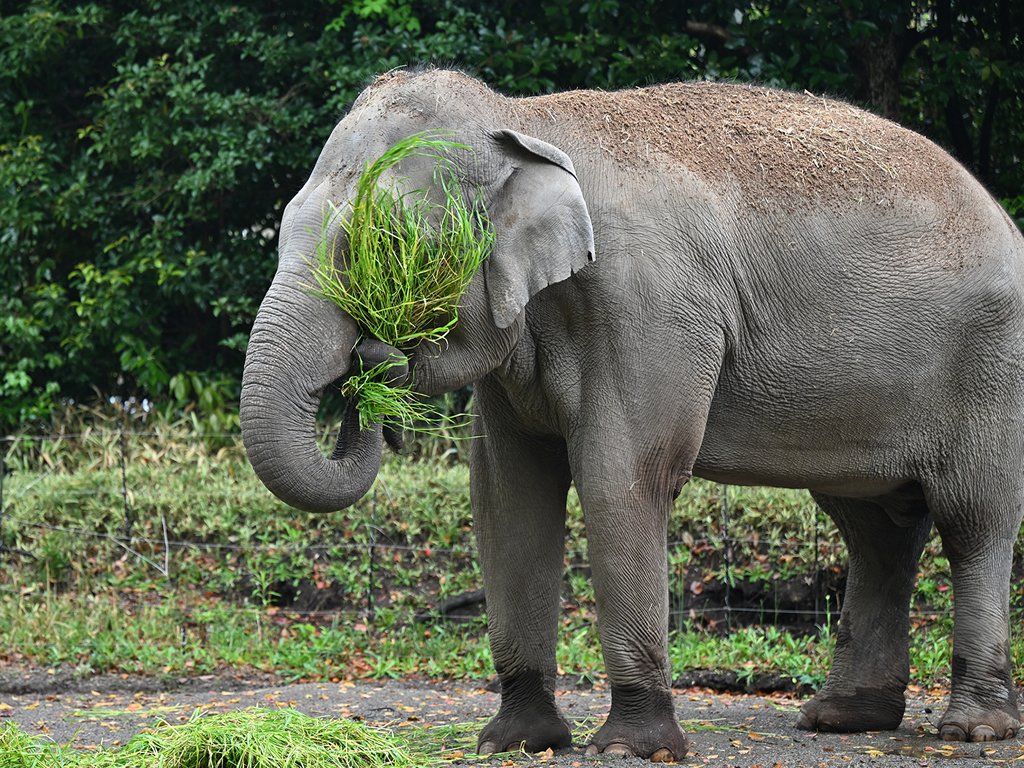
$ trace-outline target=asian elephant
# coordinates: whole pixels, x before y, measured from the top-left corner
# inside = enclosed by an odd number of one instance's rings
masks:
[[[553,692],[567,490],[575,482],[584,512],[612,710],[587,750],[681,759],[688,745],[674,714],[668,656],[667,519],[674,499],[692,474],[726,483],[809,488],[849,546],[849,571],[833,666],[824,687],[802,709],[799,726],[834,731],[894,729],[902,720],[908,676],[908,611],[919,557],[934,523],[950,563],[956,604],[951,699],[938,728],[943,739],[975,741],[1010,739],[1021,726],[1009,644],[1009,583],[1024,498],[1024,239],[1009,217],[971,175],[935,145],[913,132],[841,102],[757,87],[698,82],[615,92],[582,91],[527,98],[506,98],[464,73],[427,68],[384,74],[363,91],[328,139],[308,181],[286,207],[280,233],[278,270],[253,326],[244,369],[241,410],[244,441],[257,475],[281,499],[305,510],[338,510],[364,495],[378,471],[383,432],[347,421],[333,456],[323,457],[314,441],[314,419],[323,390],[352,371],[354,352],[374,360],[398,353],[377,340],[362,341],[350,317],[310,292],[309,264],[328,202],[345,205],[362,168],[398,140],[421,131],[446,131],[472,149],[452,153],[460,183],[484,202],[497,242],[461,301],[458,324],[445,341],[402,351],[417,390],[434,395],[475,382],[476,439],[471,442],[471,488],[475,529],[486,587],[491,648],[502,691],[500,709],[479,736],[479,752],[566,747],[572,739]],[[392,176],[402,190],[430,186],[431,165],[407,160]]]

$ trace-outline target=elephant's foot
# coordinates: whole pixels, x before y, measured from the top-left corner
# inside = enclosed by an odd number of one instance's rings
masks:
[[[979,707],[975,708],[951,704],[939,724],[939,734],[942,739],[948,741],[961,741],[978,742],[1004,740],[1014,738],[1021,727],[1020,713],[1014,705],[1005,705],[1000,708],[983,709]]]
[[[684,758],[688,749],[688,742],[675,717],[670,691],[654,692],[639,692],[625,691],[612,686],[612,710],[607,720],[594,736],[586,751],[588,755],[615,754],[647,758],[654,762],[677,762]]]
[[[484,728],[480,735],[478,742],[477,753],[481,755],[513,751],[540,752],[550,748],[556,750],[572,746],[569,726],[554,707],[544,704],[515,709],[513,713],[504,705]]]
[[[905,700],[902,690],[867,688],[857,688],[854,693],[842,693],[831,691],[826,687],[802,707],[797,727],[806,730],[829,732],[855,732],[897,729],[902,720],[905,708]]]

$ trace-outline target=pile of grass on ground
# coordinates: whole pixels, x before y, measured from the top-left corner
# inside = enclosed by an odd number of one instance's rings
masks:
[[[76,751],[39,737],[29,737],[10,723],[0,728],[0,768],[408,768],[424,764],[424,756],[415,754],[406,743],[388,733],[351,720],[332,720],[310,717],[294,710],[273,710],[254,708],[229,713],[202,715],[198,713],[185,724],[175,726],[164,724],[136,736],[121,748],[87,752]]]
[[[69,764],[65,754],[69,750],[44,738],[31,736],[23,732],[12,722],[0,724],[0,768],[55,768]]]

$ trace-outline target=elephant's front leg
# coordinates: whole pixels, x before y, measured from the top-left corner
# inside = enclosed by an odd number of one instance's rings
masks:
[[[562,442],[517,435],[514,427],[492,418],[483,424],[472,448],[471,484],[475,531],[485,583],[491,651],[501,684],[501,707],[479,736],[478,751],[481,755],[524,748],[532,752],[571,746],[570,729],[557,708],[554,696],[556,676],[555,648],[563,569],[566,497],[570,481]],[[478,386],[477,399],[484,399]]]
[[[597,607],[599,631],[612,697],[611,713],[588,747],[588,754],[615,753],[648,757],[655,761],[682,760],[689,746],[676,718],[672,694],[667,635],[668,622],[667,522],[677,480],[666,477],[655,480],[648,475],[651,465],[643,469],[624,452],[607,461],[586,460],[574,474],[584,513]]]

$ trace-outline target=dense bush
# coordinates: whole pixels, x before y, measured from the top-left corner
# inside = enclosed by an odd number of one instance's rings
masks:
[[[1010,12],[1011,0],[926,0],[905,4],[863,0],[844,4],[766,0],[740,8],[724,2],[496,0],[462,4],[449,0],[298,0],[292,3],[203,0],[83,3],[66,0],[7,2],[0,24],[0,279],[0,432],[46,420],[60,401],[90,399],[95,393],[149,396],[172,408],[203,396],[228,403],[237,383],[247,331],[275,265],[276,228],[284,203],[302,184],[329,130],[368,77],[379,71],[423,60],[463,64],[508,93],[528,93],[583,86],[610,88],[678,78],[735,78],[836,93],[919,128],[952,150],[1021,216],[1024,115],[1021,16]]]

